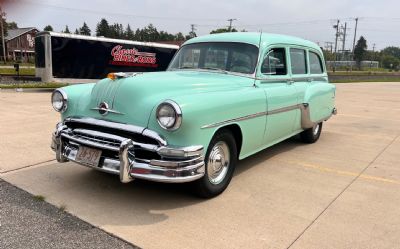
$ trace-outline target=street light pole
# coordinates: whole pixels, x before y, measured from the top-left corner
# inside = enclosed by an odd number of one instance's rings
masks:
[[[0,9],[0,15],[1,19],[0,22],[1,30],[2,40],[3,54],[4,64],[6,64],[6,58],[5,41],[4,32],[3,17],[5,17],[5,13]]]

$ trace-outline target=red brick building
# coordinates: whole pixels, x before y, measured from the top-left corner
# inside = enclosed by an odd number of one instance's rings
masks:
[[[12,29],[8,30],[8,34],[5,38],[6,46],[6,53],[9,60],[19,60],[24,62],[29,61],[33,61],[34,56],[35,52],[35,36],[38,31],[35,27],[29,27],[28,28],[24,28]]]

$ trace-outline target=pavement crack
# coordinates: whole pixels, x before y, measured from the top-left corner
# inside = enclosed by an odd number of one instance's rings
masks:
[[[331,206],[354,182],[361,177],[368,168],[386,151],[400,136],[400,134],[398,135],[392,139],[390,143],[383,148],[377,155],[353,180],[340,192],[338,194],[311,222],[310,223],[292,242],[287,248],[288,249],[292,247],[304,234]]]
[[[49,162],[56,161],[56,159],[50,159],[52,160],[48,160],[33,164],[28,165],[14,169],[9,170],[1,172],[0,173],[0,174],[4,174],[12,172],[19,171],[19,170],[35,166],[45,163]]]

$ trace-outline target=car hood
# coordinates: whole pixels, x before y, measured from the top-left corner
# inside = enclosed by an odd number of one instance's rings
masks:
[[[170,71],[166,72],[140,73],[130,77],[113,80],[108,79],[104,79],[95,84],[92,90],[91,95],[90,102],[86,108],[92,117],[133,124],[146,127],[152,110],[160,103],[165,100],[170,99],[174,100],[174,97],[186,95],[193,95],[193,98],[199,98],[199,103],[201,103],[201,94],[206,92],[225,91],[252,85],[253,79],[244,77],[216,72],[190,71]],[[105,103],[109,106],[110,112],[106,115],[100,115],[97,109],[101,103]],[[177,103],[183,105],[185,103]]]

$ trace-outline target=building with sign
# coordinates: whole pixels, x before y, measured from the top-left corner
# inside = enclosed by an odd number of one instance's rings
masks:
[[[6,53],[9,60],[20,61],[26,62],[29,61],[33,61],[35,53],[35,36],[38,31],[35,27],[29,27],[28,28],[24,28],[12,29],[8,30],[8,34],[5,38],[6,46]]]

